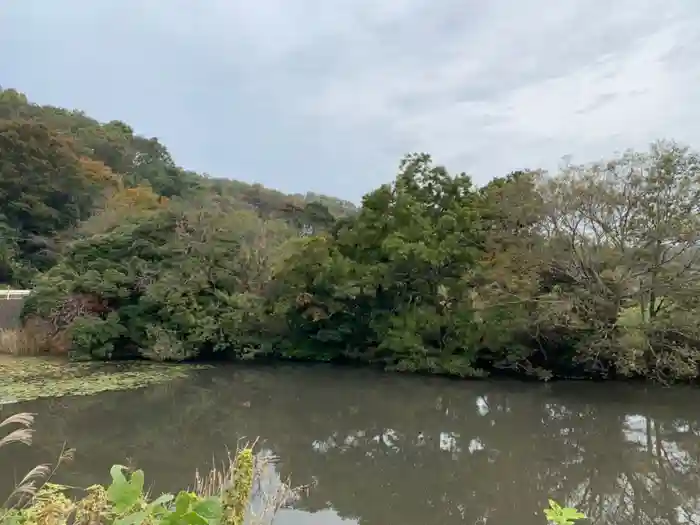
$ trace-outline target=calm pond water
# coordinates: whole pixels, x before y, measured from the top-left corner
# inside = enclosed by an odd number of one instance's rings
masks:
[[[56,481],[83,486],[107,481],[109,466],[127,461],[145,470],[156,491],[176,490],[191,482],[195,469],[205,469],[241,438],[261,438],[265,447],[281,457],[278,470],[297,484],[316,483],[310,494],[276,520],[277,525],[430,525],[447,524],[544,525],[541,511],[549,497],[577,505],[598,524],[662,525],[700,522],[700,389],[583,383],[536,384],[494,381],[457,381],[386,374],[370,371],[317,366],[225,367],[198,372],[190,378],[141,390],[32,402],[2,408],[0,417],[23,409],[38,413],[34,447],[15,446],[0,453],[0,494],[9,491],[9,472],[18,477],[34,464],[52,460],[64,442],[77,449],[76,459],[60,471]]]

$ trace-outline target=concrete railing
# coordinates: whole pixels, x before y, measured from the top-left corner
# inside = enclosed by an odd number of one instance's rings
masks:
[[[31,293],[31,290],[21,290],[5,289],[7,290],[0,289],[0,299],[19,299],[23,298],[27,296]]]

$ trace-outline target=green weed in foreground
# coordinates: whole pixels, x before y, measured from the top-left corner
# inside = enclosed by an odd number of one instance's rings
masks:
[[[110,469],[111,481],[109,486],[95,485],[79,491],[75,488],[51,483],[51,478],[60,464],[70,457],[72,451],[65,451],[53,470],[47,465],[37,466],[22,479],[5,503],[0,502],[0,525],[232,525],[242,525],[245,521],[251,525],[263,525],[271,523],[278,510],[296,498],[300,489],[293,489],[282,481],[272,494],[255,494],[255,499],[262,504],[256,513],[252,511],[253,487],[259,485],[260,476],[276,458],[253,453],[253,446],[243,446],[219,468],[214,467],[204,478],[197,473],[194,490],[183,490],[176,494],[164,494],[154,498],[144,491],[145,477],[142,469],[131,472],[121,465],[115,465]],[[10,443],[31,444],[34,414],[20,413],[0,422],[0,427],[19,426],[0,438],[0,449]]]
[[[0,513],[0,523],[10,525],[63,525],[71,522],[77,525],[94,525],[99,524],[132,525],[148,524],[153,525],[239,525],[243,519],[235,512],[228,512],[223,502],[230,500],[235,502],[234,509],[247,508],[250,498],[250,492],[234,492],[234,486],[222,488],[221,495],[204,497],[190,491],[181,491],[177,494],[164,494],[152,500],[144,492],[144,473],[140,469],[128,475],[124,466],[114,465],[111,470],[112,482],[107,488],[97,485],[87,488],[85,497],[73,500],[65,494],[69,487],[47,483],[34,495],[29,504],[22,507],[6,510],[4,514]],[[247,487],[252,486],[253,469],[246,471],[250,479],[245,481]],[[251,454],[250,449],[244,448],[238,453],[237,458]]]

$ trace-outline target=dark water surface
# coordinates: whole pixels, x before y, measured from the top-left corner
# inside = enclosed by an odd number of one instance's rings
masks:
[[[127,461],[145,470],[156,491],[177,490],[191,483],[195,469],[205,469],[241,438],[262,438],[264,445],[282,458],[278,469],[297,484],[316,483],[310,494],[275,522],[282,525],[430,525],[445,524],[544,525],[541,511],[549,497],[576,505],[590,516],[592,523],[623,525],[700,523],[700,390],[682,387],[665,388],[634,385],[580,383],[538,384],[492,381],[473,382],[404,376],[321,366],[225,367],[200,372],[188,379],[141,390],[35,402],[3,407],[0,416],[27,409],[38,414],[34,447],[11,446],[0,453],[0,491],[9,491],[9,472],[18,477],[34,464],[53,460],[63,442],[77,449],[76,460],[61,470],[56,481],[83,486],[108,481],[109,466]]]

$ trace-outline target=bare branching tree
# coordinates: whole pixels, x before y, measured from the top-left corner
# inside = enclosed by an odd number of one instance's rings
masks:
[[[550,252],[550,271],[554,282],[576,291],[576,310],[586,318],[605,321],[596,325],[598,342],[605,340],[607,348],[621,326],[626,329],[613,345],[618,366],[627,361],[620,369],[633,371],[651,358],[657,367],[674,369],[676,373],[689,373],[696,368],[697,356],[695,349],[700,337],[694,323],[686,322],[687,313],[697,307],[700,288],[700,156],[674,143],[660,142],[653,145],[648,153],[626,153],[608,163],[566,167],[559,176],[542,181],[542,194],[545,210],[541,231]],[[619,344],[631,345],[628,352],[620,351]]]

